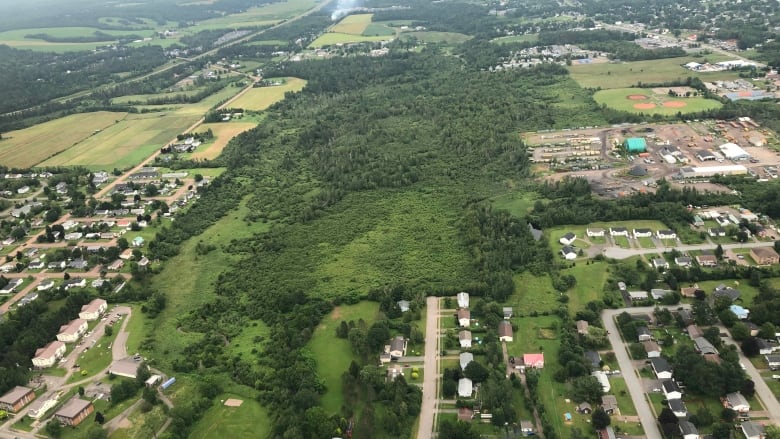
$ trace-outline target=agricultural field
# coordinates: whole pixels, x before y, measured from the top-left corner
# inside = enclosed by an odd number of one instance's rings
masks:
[[[191,159],[214,159],[220,155],[222,151],[232,138],[250,129],[254,128],[257,124],[242,122],[232,122],[228,123],[221,123],[205,124],[198,127],[197,131],[202,132],[211,129],[214,134],[215,138],[213,142],[200,147],[198,150],[191,155]]]
[[[0,143],[0,163],[9,166],[24,168],[36,165],[68,149],[89,141],[92,137],[96,137],[104,130],[112,128],[127,117],[127,113],[103,112],[94,112],[71,115],[33,126],[25,129],[3,133],[3,139]]]
[[[230,107],[240,108],[252,111],[263,111],[275,103],[284,99],[286,92],[297,92],[303,89],[307,82],[302,79],[289,77],[284,79],[283,85],[253,88],[234,101]]]
[[[395,36],[395,31],[385,25],[379,24],[372,24],[371,20],[374,14],[357,14],[346,16],[338,23],[329,28],[326,32],[310,44],[310,48],[318,48],[331,45],[364,42],[375,42],[388,40]]]
[[[723,105],[718,101],[697,96],[687,97],[672,97],[665,93],[660,93],[656,90],[643,88],[620,88],[597,91],[593,96],[596,102],[617,110],[645,114],[674,115],[678,113],[691,113],[719,108]]]
[[[321,405],[329,413],[338,413],[344,401],[343,391],[341,385],[341,376],[348,369],[353,357],[349,340],[336,338],[335,333],[337,326],[343,321],[347,322],[351,320],[357,321],[363,319],[369,327],[374,322],[379,311],[378,303],[364,301],[354,305],[342,305],[337,307],[321,321],[308,344],[308,346],[317,362],[317,369],[318,375],[323,382],[328,383],[326,393],[322,396]]]
[[[469,40],[471,36],[459,33],[451,32],[425,31],[417,31],[413,32],[406,32],[401,35],[405,38],[415,38],[420,41],[426,43],[436,43],[457,44]]]
[[[375,42],[386,41],[391,38],[384,36],[368,36],[337,33],[329,32],[322,35],[310,44],[309,48],[321,48],[327,46],[342,44],[365,42]]]
[[[573,65],[568,67],[571,75],[583,88],[598,88],[605,89],[630,87],[640,82],[645,83],[659,83],[680,80],[684,80],[688,77],[697,77],[704,81],[729,80],[738,78],[738,73],[729,71],[715,72],[693,72],[681,66],[692,61],[702,63],[704,58],[690,57],[675,58],[621,63],[597,63]],[[705,58],[710,62],[719,62],[729,58],[716,55],[709,55]]]
[[[121,37],[125,35],[136,35],[144,37],[149,37],[153,35],[154,30],[101,30],[97,28],[87,27],[55,27],[53,28],[37,28],[19,29],[0,32],[0,43],[15,48],[54,52],[66,52],[71,51],[94,50],[96,46],[99,46],[115,42]],[[118,39],[111,41],[77,43],[65,42],[51,42],[40,39],[29,38],[25,38],[26,35],[37,34],[46,34],[51,36],[60,38],[73,37],[84,37],[91,36],[97,31],[114,36]]]
[[[206,20],[198,23],[186,31],[194,33],[204,30],[215,29],[230,29],[254,27],[271,25],[288,18],[295,16],[312,8],[317,4],[317,1],[311,0],[289,0],[248,9],[244,12]]]
[[[516,35],[500,37],[492,39],[491,42],[498,43],[512,43],[535,42],[538,40],[538,34],[524,34],[520,35]]]
[[[362,35],[365,30],[372,21],[373,14],[355,14],[353,15],[349,15],[345,17],[338,23],[331,27],[328,31],[330,32],[357,35]]]

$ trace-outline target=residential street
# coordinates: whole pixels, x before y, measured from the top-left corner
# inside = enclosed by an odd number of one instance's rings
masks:
[[[706,244],[686,245],[680,245],[670,246],[666,248],[637,248],[627,249],[616,247],[608,247],[602,251],[605,257],[616,259],[623,259],[638,255],[654,254],[658,254],[664,251],[675,249],[680,252],[685,252],[693,250],[711,250],[715,248],[716,244],[704,243]],[[750,242],[746,243],[738,243],[722,244],[722,249],[756,248],[754,247],[772,247],[772,242]]]
[[[439,339],[439,297],[428,297],[426,304],[427,311],[426,320],[426,331],[424,365],[424,374],[422,402],[417,439],[431,439],[433,436],[434,420],[438,396],[437,389],[437,384],[439,372],[438,359],[440,351],[438,343]]]

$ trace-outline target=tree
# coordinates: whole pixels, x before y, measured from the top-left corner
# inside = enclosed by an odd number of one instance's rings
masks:
[[[605,428],[611,424],[611,418],[602,407],[598,407],[592,412],[591,419],[594,429],[600,430]]]
[[[480,434],[476,431],[472,430],[471,424],[460,421],[446,420],[441,423],[439,430],[439,436],[443,439],[480,439]]]
[[[464,376],[472,380],[473,382],[478,383],[484,382],[489,377],[489,372],[487,368],[480,363],[476,361],[471,361],[464,370]]]
[[[715,250],[714,249],[714,254],[718,260],[722,260],[724,252],[723,248],[721,244],[718,244]]]
[[[768,340],[772,340],[776,337],[775,335],[777,331],[775,325],[771,322],[766,322],[761,325],[758,335],[758,337]]]
[[[748,398],[752,398],[754,396],[755,392],[755,383],[754,381],[750,379],[745,379],[741,387],[740,391],[744,396]]]
[[[670,408],[666,407],[662,409],[662,410],[658,418],[659,423],[664,424],[678,424],[678,418]]]
[[[577,402],[587,401],[593,403],[600,401],[601,397],[603,394],[603,388],[597,379],[592,376],[577,377],[572,383],[572,398]]]
[[[730,329],[731,336],[735,341],[740,342],[744,340],[750,336],[750,330],[745,323],[741,322],[736,322]]]
[[[712,436],[716,439],[731,439],[731,433],[733,430],[733,426],[729,424],[721,423],[717,423],[713,428],[712,432]]]
[[[757,338],[752,336],[745,339],[741,344],[741,349],[744,354],[748,357],[752,357],[756,356],[760,353],[760,349]]]
[[[83,397],[85,393],[85,389],[81,386],[79,386],[78,389],[78,394],[82,397]]]
[[[120,250],[124,250],[128,248],[129,247],[129,243],[127,239],[123,237],[121,237],[117,239],[117,246],[118,246]]]
[[[715,420],[712,414],[707,408],[702,406],[697,411],[694,415],[691,416],[690,421],[700,428],[706,427],[712,424]]]
[[[203,175],[198,173],[194,175],[194,180],[195,182],[199,182],[203,181],[204,178]]]
[[[442,386],[442,393],[445,398],[452,398],[456,394],[457,390],[457,383],[452,380],[444,379]]]
[[[48,434],[54,438],[59,438],[62,433],[62,427],[59,421],[54,419],[47,423],[45,430]]]
[[[738,321],[737,317],[731,310],[727,308],[719,312],[718,316],[722,324],[728,328],[730,328],[735,325]]]
[[[721,418],[724,422],[731,423],[735,420],[737,416],[737,412],[735,410],[728,408],[724,408],[721,413]]]

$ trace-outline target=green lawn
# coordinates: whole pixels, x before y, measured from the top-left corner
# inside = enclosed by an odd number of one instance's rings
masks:
[[[507,210],[514,215],[521,218],[525,217],[533,208],[535,202],[539,199],[537,194],[533,192],[529,192],[522,190],[515,190],[495,197],[491,200],[496,208]]]
[[[571,274],[576,278],[577,282],[573,288],[567,292],[569,298],[569,302],[568,306],[571,313],[576,313],[576,311],[583,309],[588,302],[596,300],[600,298],[609,275],[608,271],[609,265],[604,261],[587,264],[583,261],[581,261],[571,268],[561,270],[561,274]]]
[[[757,289],[749,285],[750,284],[746,281],[723,280],[725,281],[704,281],[698,282],[699,287],[705,291],[708,296],[713,292],[716,286],[723,284],[741,291],[741,295],[739,299],[737,299],[736,303],[748,308],[753,304],[753,300],[758,293]]]
[[[722,104],[716,100],[699,97],[691,97],[681,98],[655,93],[652,89],[636,88],[618,88],[598,91],[593,95],[593,99],[598,103],[620,111],[645,114],[674,115],[678,113],[689,113],[698,112],[720,108]],[[627,99],[631,95],[641,95],[647,98],[642,100]],[[679,105],[673,107],[670,105]],[[641,106],[650,106],[647,108]]]
[[[354,357],[348,340],[335,337],[335,330],[341,321],[357,320],[362,319],[370,326],[377,317],[379,303],[364,301],[354,305],[344,305],[336,307],[330,315],[326,316],[316,330],[307,346],[317,363],[317,372],[319,377],[327,386],[327,392],[322,396],[321,404],[326,411],[334,414],[340,412],[344,399],[341,383],[341,376],[348,368]]]
[[[616,237],[612,237],[612,238],[614,242],[618,247],[625,248],[631,248],[630,243],[628,238],[623,236],[614,236]]]
[[[514,307],[514,313],[518,316],[525,316],[534,311],[539,313],[547,311],[551,312],[557,309],[560,304],[557,300],[560,295],[552,286],[552,282],[548,276],[539,277],[527,272],[513,276],[516,291],[507,302],[505,306],[510,306]]]
[[[247,437],[265,438],[270,434],[271,421],[265,408],[262,407],[258,401],[238,394],[225,393],[216,398],[213,405],[195,425],[189,437],[193,439],[208,439],[216,437],[232,438]],[[244,401],[239,407],[227,407],[220,402],[229,398],[239,399]]]
[[[459,33],[451,32],[424,31],[420,32],[406,32],[401,34],[402,38],[415,38],[420,41],[426,43],[435,43],[458,44],[468,40],[472,37],[471,36]]]
[[[650,249],[656,248],[656,246],[652,239],[652,238],[641,237],[636,240],[638,243],[640,247]]]
[[[111,336],[106,336],[102,334],[98,342],[87,351],[80,355],[76,362],[81,367],[68,379],[68,383],[75,382],[94,375],[110,365],[112,358],[112,351],[109,347],[114,341],[119,332],[119,328],[124,321],[120,320],[113,327],[113,332]]]

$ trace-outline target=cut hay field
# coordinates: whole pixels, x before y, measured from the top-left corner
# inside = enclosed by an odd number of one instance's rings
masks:
[[[374,42],[387,40],[395,36],[395,31],[389,27],[379,24],[373,24],[371,21],[374,14],[357,14],[344,17],[341,21],[331,27],[323,34],[309,45],[310,48],[318,48],[331,45],[364,42]]]
[[[297,92],[303,89],[306,84],[305,80],[297,78],[287,77],[284,84],[278,86],[258,87],[250,90],[244,94],[231,104],[231,107],[240,108],[253,111],[262,111],[279,101],[283,100],[286,92]]]
[[[27,168],[33,166],[69,148],[86,141],[95,134],[95,130],[104,130],[115,125],[117,120],[123,120],[128,113],[99,112],[71,115],[21,130],[8,132],[3,134],[3,139],[0,143],[0,163],[7,166]]]
[[[738,78],[738,73],[729,71],[717,72],[694,72],[682,67],[682,65],[692,61],[702,63],[704,58],[690,57],[680,57],[667,59],[617,63],[599,63],[572,65],[568,67],[572,77],[584,88],[600,88],[605,89],[629,87],[638,83],[660,83],[678,80],[684,80],[688,77],[698,77],[703,81],[726,80]],[[710,62],[726,61],[726,57],[715,55],[708,55],[706,59]]]
[[[329,32],[350,34],[355,35],[362,35],[368,26],[372,21],[373,14],[357,14],[344,17],[341,21],[330,28]]]
[[[211,129],[215,137],[214,143],[209,144],[192,154],[191,159],[214,159],[219,156],[224,148],[232,138],[243,132],[255,127],[257,124],[245,122],[232,122],[230,123],[223,123],[205,124],[201,126],[196,130],[200,132]]]
[[[593,97],[596,102],[617,110],[635,113],[648,114],[673,115],[678,113],[691,113],[719,108],[723,105],[719,102],[701,97],[671,97],[665,93],[657,93],[651,89],[637,88],[621,88],[597,91]]]

